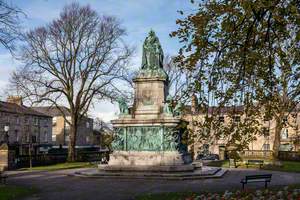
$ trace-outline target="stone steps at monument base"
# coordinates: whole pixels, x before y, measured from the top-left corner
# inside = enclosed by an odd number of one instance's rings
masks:
[[[221,168],[212,168],[214,169],[204,170],[196,170],[193,172],[168,173],[163,173],[143,172],[100,172],[96,170],[91,170],[83,172],[80,172],[73,174],[75,176],[89,178],[112,178],[133,179],[153,179],[174,180],[184,180],[203,179],[216,178],[220,178],[228,171]]]

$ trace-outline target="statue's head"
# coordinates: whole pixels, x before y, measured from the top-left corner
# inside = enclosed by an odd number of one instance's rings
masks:
[[[124,97],[123,96],[119,96],[118,98],[117,96],[117,102],[121,103],[126,101]]]
[[[156,36],[154,31],[151,29],[149,33],[149,36],[154,37]]]

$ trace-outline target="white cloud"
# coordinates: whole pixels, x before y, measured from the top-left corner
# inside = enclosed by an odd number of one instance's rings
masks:
[[[90,113],[93,118],[97,117],[101,119],[105,122],[110,123],[110,120],[115,119],[117,118],[118,110],[118,106],[109,102],[100,102],[96,104],[95,105],[94,107],[90,109]]]

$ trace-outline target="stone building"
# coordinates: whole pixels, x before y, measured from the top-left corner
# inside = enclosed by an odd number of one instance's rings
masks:
[[[281,134],[281,142],[280,151],[299,151],[300,149],[299,139],[300,137],[300,113],[298,108],[297,110],[290,114],[288,118],[284,119],[288,122],[283,128]],[[276,124],[275,120],[264,120],[263,117],[259,119],[261,128],[263,134],[259,135],[256,135],[256,140],[250,143],[247,150],[254,151],[268,151],[273,149],[273,145],[274,141]],[[227,142],[223,139],[213,140],[212,138],[208,138],[200,141],[193,142],[193,145],[190,145],[190,151],[194,152],[194,158],[199,152],[206,151],[210,153],[222,155],[226,149]],[[203,122],[205,118],[205,113],[202,111],[200,111],[197,101],[193,96],[191,106],[186,106],[184,119],[189,122],[188,128],[195,131],[199,128],[199,123]],[[218,120],[223,123],[228,123],[230,119],[235,121],[234,122],[237,126],[241,120],[245,120],[245,116],[242,115],[243,110],[243,106],[238,106],[234,108],[236,113],[233,118],[233,119],[228,116],[228,113],[232,111],[233,107],[226,107],[221,109],[221,113],[218,117]],[[207,111],[210,115],[213,108],[211,106]]]
[[[46,113],[52,116],[52,125],[53,129],[52,134],[52,144],[56,146],[64,146],[68,145],[69,142],[70,126],[65,119],[64,116],[70,121],[71,119],[69,112],[67,108],[63,106],[59,109],[55,107],[34,107],[33,109],[37,111],[42,113]],[[76,145],[79,146],[90,146],[94,144],[93,139],[93,119],[86,117],[84,117],[79,124],[77,134]]]
[[[113,133],[114,133],[112,128],[111,125],[103,121],[98,118],[97,117],[94,121],[93,134],[93,144],[100,147],[100,149],[104,149],[107,148],[107,144],[111,141],[108,140],[113,137]]]
[[[23,105],[21,97],[13,96],[9,96],[6,102],[0,100],[0,143],[9,142],[10,147],[15,148],[17,153],[22,154],[28,154],[30,148],[35,151],[35,153],[46,150],[51,145],[52,125],[52,116],[42,113],[41,113]],[[10,128],[7,133],[4,129],[5,126]]]

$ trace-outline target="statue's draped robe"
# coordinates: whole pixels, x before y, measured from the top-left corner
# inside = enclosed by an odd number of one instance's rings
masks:
[[[143,45],[143,50],[142,65],[142,69],[150,70],[154,70],[159,68],[163,68],[163,52],[161,46],[157,37],[156,37],[154,32],[150,32],[149,36],[146,39]]]

